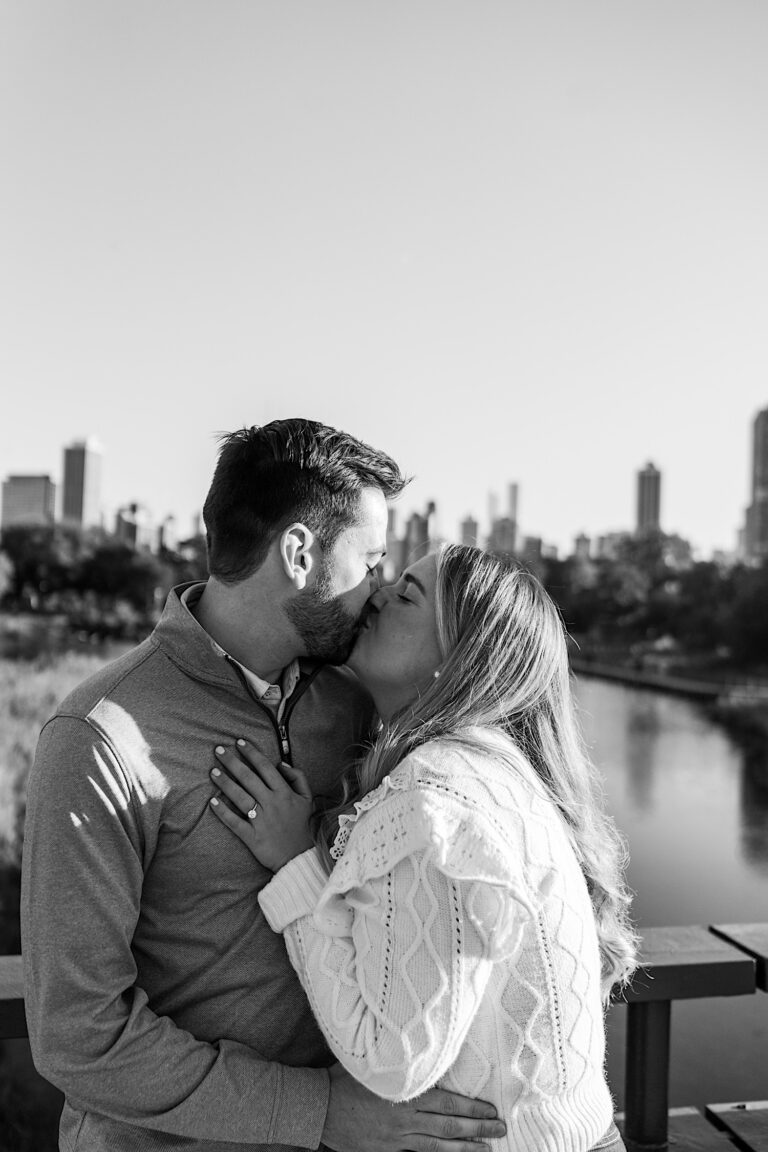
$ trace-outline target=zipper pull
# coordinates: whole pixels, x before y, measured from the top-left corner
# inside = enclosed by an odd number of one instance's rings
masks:
[[[282,749],[282,754],[286,761],[290,763],[291,761],[291,750],[287,730],[284,724],[278,724],[278,731]]]

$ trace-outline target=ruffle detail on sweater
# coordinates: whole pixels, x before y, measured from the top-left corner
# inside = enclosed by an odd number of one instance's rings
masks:
[[[385,776],[380,784],[354,805],[355,809],[353,813],[339,815],[339,828],[330,851],[331,857],[337,860],[343,856],[352,828],[361,816],[382,801],[390,791],[399,790],[406,790],[414,786],[414,771],[411,765],[405,764],[405,770],[399,770],[394,778],[390,775]]]
[[[425,774],[418,760],[406,760],[356,807],[355,813],[348,816],[343,831],[347,834],[334,845],[344,853],[339,856],[316,909],[316,915],[330,914],[334,899],[388,873],[409,856],[431,849],[431,863],[453,881],[491,886],[506,893],[507,912],[495,927],[496,942],[503,952],[511,942],[510,930],[514,921],[516,936],[521,924],[535,918],[554,881],[554,869],[548,865],[531,869],[522,833],[523,813],[503,835],[496,821],[459,792],[445,786],[445,781]]]

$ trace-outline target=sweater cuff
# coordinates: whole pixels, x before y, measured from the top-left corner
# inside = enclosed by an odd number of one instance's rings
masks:
[[[270,1142],[296,1148],[317,1149],[320,1145],[327,1114],[330,1092],[330,1080],[327,1069],[292,1067],[282,1065],[279,1091],[275,1104],[270,1132]]]
[[[259,893],[258,898],[261,909],[273,931],[282,933],[293,921],[314,911],[328,878],[317,849],[313,848],[295,857],[277,872],[272,879]]]

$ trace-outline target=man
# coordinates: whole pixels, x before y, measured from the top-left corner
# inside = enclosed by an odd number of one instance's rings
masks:
[[[277,934],[271,933],[258,908],[257,893],[269,877],[210,811],[210,773],[215,745],[245,736],[276,761],[283,758],[311,771],[315,794],[329,792],[372,721],[371,704],[343,662],[352,644],[386,544],[386,501],[405,483],[393,460],[342,433],[311,421],[286,420],[226,436],[205,507],[210,576],[208,583],[173,590],[156,630],[144,643],[74,691],[43,730],[30,782],[24,860],[22,921],[27,1015],[33,1054],[40,1072],[65,1092],[59,1147],[68,1152],[153,1152],[160,1149],[316,1148],[321,1142],[340,1152],[467,1152],[466,1142],[504,1133],[492,1108],[435,1090],[414,1104],[395,1106],[378,1100],[334,1066]]]

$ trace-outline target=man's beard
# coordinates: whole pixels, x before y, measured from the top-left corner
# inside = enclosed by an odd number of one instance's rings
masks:
[[[308,656],[332,664],[343,664],[347,660],[357,638],[360,620],[351,614],[341,601],[341,597],[333,597],[328,594],[328,582],[321,573],[317,587],[287,602],[285,606],[286,614],[301,638]]]

